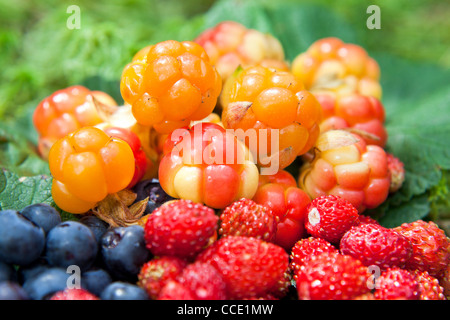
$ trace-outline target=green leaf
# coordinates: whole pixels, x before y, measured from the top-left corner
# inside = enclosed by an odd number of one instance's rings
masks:
[[[26,206],[36,203],[45,203],[56,207],[51,195],[51,190],[52,178],[46,175],[42,175],[27,177],[21,177],[18,175],[3,168],[0,172],[0,209],[3,210],[9,209],[20,210]]]
[[[430,210],[430,204],[426,195],[421,195],[410,200],[412,201],[404,202],[400,205],[389,208],[390,210],[379,216],[375,215],[380,224],[388,228],[392,228],[400,225],[403,223],[407,223],[422,219],[427,216]]]
[[[30,116],[23,118],[18,118],[14,123],[6,122],[0,122],[0,167],[8,169],[22,176],[27,176],[43,174],[50,174],[48,164],[46,161],[39,157],[35,145],[37,139],[35,130],[29,122],[23,120],[31,120]]]

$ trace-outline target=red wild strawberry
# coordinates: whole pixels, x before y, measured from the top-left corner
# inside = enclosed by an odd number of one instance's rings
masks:
[[[149,261],[142,266],[139,274],[138,275],[138,285],[146,290],[151,299],[157,299],[162,288],[171,280],[173,280],[181,274],[182,270],[186,267],[187,263],[186,261],[180,258],[167,256],[162,256],[164,257],[155,258]]]
[[[338,252],[336,248],[330,243],[322,238],[309,237],[300,240],[294,245],[291,251],[290,256],[290,268],[294,274],[294,278],[296,278],[296,274],[302,265],[309,259],[313,256],[318,255],[325,252]]]
[[[359,217],[360,224],[379,224],[379,222],[373,218],[367,215],[364,215],[360,214]]]
[[[189,200],[176,200],[164,204],[153,212],[149,217],[144,227],[146,246],[154,255],[171,255],[183,258],[192,258],[202,251],[216,231],[218,218],[215,214],[214,210],[201,204],[195,203]]]
[[[342,254],[350,255],[360,260],[366,266],[374,265],[378,266],[383,270],[392,267],[403,267],[412,254],[412,246],[408,239],[391,229],[389,229],[377,224],[362,224],[353,227],[345,233],[340,242],[340,249]]]
[[[277,227],[277,220],[272,211],[269,207],[258,204],[252,200],[244,198],[233,203],[224,209],[220,217],[221,222],[220,223],[219,234],[223,236],[230,235],[255,237],[267,241],[272,241],[276,233]]]
[[[438,279],[432,276],[426,271],[417,271],[417,269],[414,273],[416,281],[419,283],[420,289],[420,300],[447,300],[444,294],[444,288],[440,284]]]
[[[405,223],[394,229],[407,238],[412,243],[413,249],[413,254],[406,264],[406,269],[413,270],[417,269],[421,271],[428,271],[433,276],[439,278],[442,276],[450,261],[450,240],[446,236],[443,230],[438,227],[433,221],[427,222],[422,220],[418,220],[410,223]]]
[[[206,263],[197,262],[189,265],[185,268],[177,280],[179,283],[189,290],[193,297],[197,300],[223,300],[227,299],[226,285],[220,273],[211,265]]]
[[[347,200],[341,197],[333,195],[326,195],[313,199],[307,208],[307,218],[305,223],[305,227],[308,233],[312,236],[322,238],[332,243],[338,243],[343,235],[353,226],[359,224],[359,215],[357,209]]]
[[[376,299],[381,300],[418,300],[420,296],[420,288],[419,284],[416,280],[414,275],[410,272],[406,270],[395,267],[394,268],[390,268],[385,271],[376,279],[374,295]]]
[[[272,291],[277,285],[284,275],[288,267],[288,255],[282,248],[274,244],[252,237],[228,236],[220,239],[205,250],[197,257],[197,261],[209,263],[217,269],[222,276],[227,286],[227,290],[229,295],[229,299],[243,299],[264,296]]]
[[[444,289],[444,294],[446,297],[450,297],[450,263],[445,269],[442,276],[439,279],[439,281],[441,285]]]
[[[304,300],[350,300],[356,297],[369,292],[370,290],[367,284],[370,274],[365,266],[358,260],[350,256],[344,255],[337,252],[325,252],[318,255],[314,255],[302,265],[297,273],[296,284],[299,299]]]
[[[68,288],[64,289],[64,290],[56,292],[50,299],[51,300],[99,300],[99,298],[85,289]]]
[[[161,290],[161,291],[158,297],[158,300],[195,300],[195,298],[190,291],[190,290],[180,283],[175,280],[170,280]]]

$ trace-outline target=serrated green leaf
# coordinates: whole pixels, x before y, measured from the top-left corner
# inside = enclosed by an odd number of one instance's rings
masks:
[[[407,202],[404,202],[400,205],[394,207],[390,207],[388,211],[383,214],[377,219],[380,224],[388,228],[392,228],[400,225],[403,223],[407,223],[415,221],[421,219],[425,218],[428,214],[430,210],[430,204],[426,195],[422,195],[417,197],[416,197]]]
[[[52,198],[51,191],[52,178],[45,175],[41,175],[29,177],[21,177],[14,173],[4,169],[2,169],[0,173],[0,209],[3,210],[9,209],[20,210],[26,206],[36,203],[44,203],[55,206]]]

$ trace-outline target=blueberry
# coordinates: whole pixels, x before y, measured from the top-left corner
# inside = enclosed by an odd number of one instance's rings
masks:
[[[26,266],[23,266],[19,267],[18,272],[18,276],[20,283],[23,283],[29,279],[35,277],[42,272],[47,270],[52,267],[48,265],[47,261],[43,258],[39,258],[31,264]]]
[[[160,185],[159,180],[154,178],[155,179],[149,179],[143,180],[137,183],[133,188],[133,190],[137,195],[136,201],[141,201],[148,197],[149,199],[145,210],[145,214],[152,213],[155,209],[159,207],[164,203],[174,199],[165,192]]]
[[[101,255],[105,266],[112,276],[119,280],[135,281],[142,265],[150,259],[150,251],[145,247],[144,232],[143,227],[136,225],[125,227],[117,227],[109,229],[102,237],[101,242]]]
[[[29,300],[28,294],[27,293],[18,283],[11,281],[2,281],[4,282],[0,282],[0,300]]]
[[[40,273],[36,276],[31,278],[24,282],[23,288],[27,293],[31,300],[42,300],[50,298],[55,292],[63,290],[67,287],[68,282],[70,274],[66,273],[66,269],[58,268],[54,267]]]
[[[26,265],[31,263],[40,256],[45,246],[45,233],[43,229],[21,214],[17,211],[13,210],[0,211],[0,260],[9,264],[20,265]]]
[[[20,213],[39,226],[43,228],[43,229],[46,234],[55,226],[61,223],[61,217],[58,211],[53,207],[47,204],[41,203],[33,204],[28,206],[23,209]]]
[[[108,285],[103,291],[100,296],[100,300],[149,300],[148,295],[144,289],[136,285],[127,282],[115,281]]]
[[[5,281],[16,281],[17,279],[17,274],[14,268],[10,265],[0,261],[0,282]]]
[[[50,230],[47,237],[45,252],[45,255],[50,265],[63,268],[66,268],[71,265],[76,265],[83,271],[91,267],[96,258],[98,250],[98,245],[94,235],[90,228],[83,224],[75,221],[67,221],[59,224]]]
[[[87,215],[82,217],[78,222],[82,223],[90,228],[94,234],[97,241],[99,244],[101,236],[105,233],[109,226],[108,224],[96,216]]]
[[[112,281],[112,279],[108,272],[103,269],[92,269],[87,271],[82,274],[81,281],[86,289],[90,292],[98,296],[102,293],[102,292]]]

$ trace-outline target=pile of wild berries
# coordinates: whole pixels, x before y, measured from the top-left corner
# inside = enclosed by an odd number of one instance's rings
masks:
[[[221,300],[292,299],[381,300],[402,299],[443,300],[450,295],[450,240],[434,222],[419,220],[388,229],[364,213],[379,206],[402,187],[405,176],[402,160],[386,151],[387,134],[378,63],[361,47],[333,38],[320,39],[290,62],[285,60],[283,48],[276,38],[233,22],[223,22],[190,41],[167,40],[142,48],[124,68],[120,83],[120,91],[125,104],[119,107],[108,95],[79,86],[59,90],[42,101],[36,109],[32,120],[39,134],[39,152],[48,162],[53,179],[51,190],[54,206],[37,204],[0,212],[0,299],[107,300]],[[72,220],[63,221],[55,207],[74,215]]]

